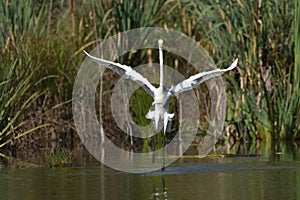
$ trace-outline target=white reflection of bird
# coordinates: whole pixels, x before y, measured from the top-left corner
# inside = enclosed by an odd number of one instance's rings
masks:
[[[160,72],[160,84],[158,88],[155,88],[148,80],[135,70],[128,66],[98,58],[91,55],[84,51],[87,56],[95,62],[101,64],[117,73],[121,76],[125,75],[125,78],[130,79],[134,81],[142,87],[143,87],[146,92],[153,97],[154,100],[152,104],[154,106],[154,110],[150,110],[146,115],[146,118],[150,119],[154,122],[156,130],[158,130],[158,125],[160,120],[163,120],[164,135],[168,126],[170,126],[174,114],[169,113],[169,107],[170,101],[172,96],[191,89],[195,87],[205,81],[218,76],[222,75],[223,73],[233,69],[237,66],[238,58],[226,69],[216,69],[206,72],[202,72],[192,76],[185,80],[170,88],[167,88],[164,84],[163,52],[162,49],[163,40],[158,40],[159,50]]]

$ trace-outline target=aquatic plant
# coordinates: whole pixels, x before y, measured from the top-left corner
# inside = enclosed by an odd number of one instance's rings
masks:
[[[186,11],[185,18],[190,20],[191,33],[196,32],[198,29],[207,36],[202,39],[204,44],[210,51],[215,59],[221,62],[226,59],[238,56],[241,60],[237,74],[229,74],[228,79],[231,85],[228,89],[228,111],[227,120],[229,124],[229,129],[232,135],[237,139],[249,140],[260,139],[268,140],[275,139],[286,139],[295,137],[299,132],[299,120],[298,118],[300,105],[299,102],[299,68],[295,62],[296,51],[293,51],[293,46],[297,46],[296,39],[299,30],[296,28],[297,20],[297,5],[292,1],[264,1],[260,0],[254,1],[238,0],[240,1],[202,1],[198,3],[190,1],[183,5]],[[193,17],[194,15],[201,16],[199,19]],[[293,24],[295,26],[293,35]],[[203,29],[209,30],[207,33]]]
[[[71,166],[73,162],[74,158],[71,152],[67,150],[64,148],[59,148],[53,152],[49,151],[45,153],[45,157],[46,161],[50,167],[64,167]]]
[[[35,71],[30,72],[27,70],[21,70],[17,68],[20,65],[26,65],[26,63],[23,63],[19,58],[14,61],[0,59],[2,60],[2,64],[0,68],[0,73],[3,75],[0,79],[0,149],[6,145],[24,136],[33,131],[42,127],[46,126],[46,124],[39,126],[33,128],[25,131],[19,129],[22,125],[22,120],[26,111],[29,107],[42,93],[38,91],[32,92],[32,88],[38,83],[32,81],[32,77]],[[23,67],[28,69],[29,66],[25,67]]]
[[[224,16],[224,24],[223,28],[225,35],[221,36],[223,44],[227,42],[231,43],[232,49],[219,54],[223,57],[234,54],[238,54],[244,62],[240,66],[240,70],[238,75],[238,82],[230,81],[236,87],[229,92],[230,102],[237,102],[228,108],[232,110],[233,116],[227,120],[234,122],[233,124],[241,136],[246,132],[248,140],[259,138],[266,140],[275,139],[273,140],[294,138],[299,132],[299,128],[296,120],[300,106],[299,97],[299,88],[300,82],[299,69],[294,61],[296,53],[292,47],[296,45],[292,27],[296,10],[292,1],[276,1],[272,2],[262,1],[255,2],[243,1],[239,1],[237,3],[223,4],[216,6],[220,17]],[[233,7],[231,11],[227,10],[227,6]]]
[[[30,1],[0,1],[0,15],[1,19],[0,28],[0,44],[1,48],[0,55],[0,71],[1,75],[0,80],[0,149],[7,149],[11,146],[15,146],[21,138],[44,127],[51,125],[46,122],[39,123],[40,117],[53,108],[58,107],[66,101],[60,101],[66,97],[57,93],[57,85],[61,84],[56,78],[60,77],[65,71],[64,66],[67,66],[69,55],[62,59],[65,54],[56,51],[58,46],[53,46],[60,44],[60,48],[65,48],[60,41],[49,42],[45,37],[49,36],[44,29],[46,22],[49,5],[45,3],[40,4]],[[50,103],[59,95],[60,100],[54,106]],[[49,50],[52,46],[55,50]],[[49,93],[53,95],[49,99]],[[35,117],[29,117],[34,113]],[[60,87],[65,90],[69,88]],[[6,156],[2,152],[1,156]],[[27,112],[32,110],[36,112]]]
[[[45,29],[47,21],[47,3],[37,3],[33,0],[21,1],[10,1],[0,0],[0,16],[1,20],[0,27],[0,43],[3,48],[13,48],[16,50],[18,50],[17,44],[21,38],[25,37],[25,35],[30,36],[34,35],[36,37],[40,37],[45,35],[46,31]]]

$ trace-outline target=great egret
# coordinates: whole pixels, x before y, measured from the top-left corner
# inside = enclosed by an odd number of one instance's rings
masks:
[[[146,118],[150,119],[154,122],[156,131],[158,128],[159,120],[163,120],[164,135],[168,126],[172,120],[174,114],[169,112],[169,106],[171,98],[174,95],[191,89],[195,87],[205,81],[215,77],[219,76],[228,71],[233,69],[237,66],[238,58],[226,69],[217,69],[206,72],[202,72],[192,76],[185,80],[170,88],[167,88],[164,84],[163,52],[162,49],[163,40],[159,39],[158,41],[159,49],[160,73],[160,84],[158,88],[156,88],[142,75],[133,69],[129,66],[124,65],[92,56],[85,51],[83,52],[91,59],[95,62],[103,65],[107,68],[112,70],[121,76],[125,75],[125,78],[130,79],[134,81],[142,87],[143,87],[146,92],[153,97],[154,100],[152,104],[154,106],[154,110],[149,110],[147,114],[146,113]]]

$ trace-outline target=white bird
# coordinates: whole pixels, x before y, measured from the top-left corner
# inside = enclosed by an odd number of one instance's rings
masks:
[[[85,51],[84,52],[87,56],[95,62],[101,64],[117,73],[121,76],[125,75],[125,78],[130,79],[134,81],[142,87],[143,87],[146,92],[153,97],[154,100],[152,104],[154,106],[154,110],[149,110],[147,114],[146,113],[146,118],[150,119],[154,122],[156,131],[158,129],[158,125],[161,119],[163,121],[164,135],[168,126],[170,126],[174,114],[169,112],[169,107],[170,101],[172,96],[191,89],[195,87],[205,81],[215,77],[219,76],[228,71],[233,69],[237,66],[238,58],[226,69],[217,69],[206,72],[202,72],[192,76],[185,80],[170,88],[167,88],[164,84],[163,52],[162,49],[163,40],[158,40],[159,50],[160,72],[160,84],[158,88],[156,88],[142,75],[129,66],[124,65],[92,56]]]

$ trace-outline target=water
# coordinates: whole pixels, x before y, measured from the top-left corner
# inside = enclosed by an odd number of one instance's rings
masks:
[[[264,152],[261,156],[247,157],[243,156],[239,157],[207,158],[203,159],[187,158],[180,159],[173,164],[167,167],[165,172],[157,171],[145,174],[129,174],[117,171],[102,165],[98,161],[93,161],[83,167],[61,168],[28,168],[24,169],[20,168],[0,168],[0,199],[103,199],[198,199],[289,199],[300,199],[300,168],[299,149],[291,148],[278,149],[274,152]]]

